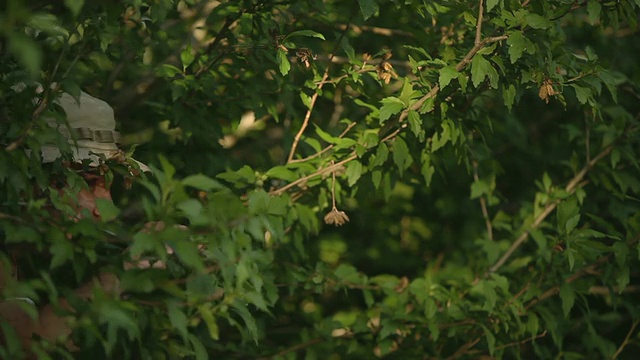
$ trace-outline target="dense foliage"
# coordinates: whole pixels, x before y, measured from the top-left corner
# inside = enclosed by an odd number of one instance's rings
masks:
[[[373,358],[630,358],[638,350],[640,223],[640,79],[637,0],[323,1],[216,0],[36,1],[8,0],[0,16],[0,233],[2,266],[16,262],[21,277],[4,288],[4,298],[20,296],[55,305],[65,295],[72,306],[74,352],[65,347],[66,339],[33,343],[39,357],[155,359],[195,358],[364,359]],[[75,212],[63,198],[87,185],[61,161],[43,165],[38,155],[42,144],[55,142],[69,153],[67,142],[44,121],[45,117],[65,118],[55,100],[62,91],[77,96],[81,89],[113,105],[125,148],[153,168],[153,173],[131,178],[112,165],[114,204],[99,202],[102,220],[51,215],[54,208],[66,215]],[[120,295],[109,294],[96,283],[92,302],[74,298],[72,290],[107,271],[120,278]],[[1,358],[18,358],[24,352],[6,324]],[[143,269],[126,265],[135,259],[159,260],[167,266]],[[58,180],[71,186],[66,196],[52,186]]]

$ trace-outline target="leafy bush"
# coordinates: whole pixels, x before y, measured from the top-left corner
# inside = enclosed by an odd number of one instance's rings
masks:
[[[34,339],[31,350],[37,357],[162,359],[185,358],[438,358],[631,358],[637,349],[639,314],[637,273],[640,233],[639,127],[638,1],[613,1],[301,1],[30,1],[8,0],[1,18],[0,218],[1,260],[5,274],[17,268],[18,281],[6,280],[3,298],[27,297],[69,319],[73,332],[69,339]],[[66,118],[56,100],[63,91],[77,97],[81,89],[108,102],[115,110],[124,147],[154,170],[132,178],[117,164],[106,169],[115,203],[98,202],[102,220],[77,219],[68,199],[87,185],[67,163],[71,150],[62,136],[46,124],[45,118]],[[27,353],[6,321],[1,358],[19,358]],[[66,158],[44,165],[38,155],[44,144],[58,144]],[[119,291],[109,291],[100,280],[112,273],[119,281]],[[78,287],[89,286],[92,300],[76,296]],[[56,183],[68,184],[68,194],[57,191]],[[24,309],[35,318],[38,311],[25,302]]]

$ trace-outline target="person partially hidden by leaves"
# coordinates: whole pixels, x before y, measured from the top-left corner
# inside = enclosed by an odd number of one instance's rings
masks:
[[[126,184],[143,171],[150,170],[147,166],[128,157],[117,147],[118,134],[115,130],[115,120],[113,111],[107,103],[82,92],[78,100],[65,93],[56,101],[66,113],[66,122],[47,119],[49,125],[56,128],[68,140],[73,156],[72,160],[63,161],[60,147],[51,145],[42,146],[41,155],[45,167],[55,162],[85,181],[77,191],[78,185],[72,186],[61,176],[50,188],[49,198],[54,200],[49,215],[53,227],[59,219],[59,224],[101,219],[100,202],[112,202],[110,190],[113,177],[113,168],[119,167],[119,173],[124,175]],[[73,302],[91,300],[96,288],[107,296],[119,296],[117,277],[109,272],[96,272],[92,280],[77,288],[65,297],[54,298],[48,303],[39,300],[33,289],[27,289],[19,283],[25,280],[20,265],[26,251],[34,250],[7,246],[5,253],[0,252],[0,341],[11,358],[33,358],[44,350],[34,347],[34,339],[40,338],[50,343],[61,343],[70,351],[78,350],[70,338],[73,328],[68,316],[74,312]],[[67,239],[76,241],[71,234],[66,234]],[[22,345],[22,351],[17,345]]]

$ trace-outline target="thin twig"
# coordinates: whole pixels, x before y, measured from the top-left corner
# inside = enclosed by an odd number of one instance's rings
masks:
[[[611,358],[612,360],[617,358],[621,353],[626,345],[628,345],[630,339],[636,328],[640,322],[640,320],[635,320],[637,321],[634,321],[631,327],[624,340],[618,348]]]
[[[289,163],[295,163],[302,162],[318,157],[331,149],[336,145],[334,144],[330,144],[318,152],[314,154],[304,158],[291,160]],[[351,122],[347,127],[338,137],[339,138],[343,138],[357,123],[355,122]]]
[[[546,330],[541,333],[537,335],[527,339],[509,343],[496,347],[495,350],[500,350],[509,347],[519,345],[521,345],[532,341],[546,336],[547,332],[547,330]]]
[[[322,338],[315,338],[310,340],[283,350],[271,356],[260,358],[258,359],[261,360],[267,360],[283,356],[289,353],[296,352],[303,349],[311,346],[326,341]]]
[[[338,169],[349,162],[356,159],[357,155],[354,152],[344,159],[334,164],[328,166],[324,168],[320,169],[313,173],[309,175],[300,178],[280,188],[273,190],[268,193],[271,195],[280,195],[288,190],[313,178],[319,176],[329,173]]]
[[[483,6],[484,8],[483,0],[480,0],[479,3],[478,17],[477,21],[475,39],[474,44],[476,45],[480,44],[481,38],[481,32],[483,17]]]
[[[332,60],[336,53],[340,44],[350,26],[347,26],[338,39],[329,57],[329,62],[326,67],[323,76],[314,93],[311,98],[309,105],[302,124],[299,130],[295,136],[287,159],[287,163],[291,163],[295,154],[298,144],[304,132],[308,126],[313,109],[314,109],[315,103],[323,86],[325,82],[328,78],[332,63]]]
[[[471,348],[477,344],[481,339],[480,337],[477,338],[468,342],[464,344],[450,356],[445,359],[450,360],[458,358],[463,355],[468,353],[470,348]]]
[[[332,210],[336,210],[336,201],[335,192],[336,174],[335,176],[336,170],[332,171],[332,186],[331,190],[332,200]],[[332,166],[334,162],[335,161],[331,161]]]
[[[484,195],[481,195],[479,199],[483,216],[487,230],[488,239],[493,242],[493,235],[492,226],[488,211],[487,206],[486,200]],[[479,181],[478,170],[478,165],[477,161],[473,160],[472,164],[473,164],[474,171],[473,176],[475,181],[477,182]]]
[[[521,233],[521,234],[497,262],[486,271],[485,277],[499,269],[527,239],[531,230],[537,229],[547,216],[551,214],[559,204],[559,200],[546,205],[541,214],[537,216],[529,228]],[[613,148],[613,144],[611,144],[590,161],[590,162],[585,165],[579,173],[575,175],[565,188],[565,191],[572,194],[579,186],[585,176],[591,168],[596,165],[596,163],[609,154]]]

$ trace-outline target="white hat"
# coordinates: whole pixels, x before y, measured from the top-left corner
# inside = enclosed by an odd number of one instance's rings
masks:
[[[98,166],[101,158],[96,154],[102,154],[108,159],[119,153],[117,145],[120,135],[115,129],[116,123],[113,110],[106,102],[91,96],[85,92],[81,92],[78,101],[65,92],[56,100],[65,111],[68,124],[58,124],[54,118],[46,118],[48,125],[56,129],[68,139],[73,151],[73,159],[80,162],[85,159],[91,160],[90,165]],[[52,162],[61,156],[60,148],[49,145],[42,145],[42,158],[44,163]],[[142,171],[151,171],[146,165],[136,161]]]

